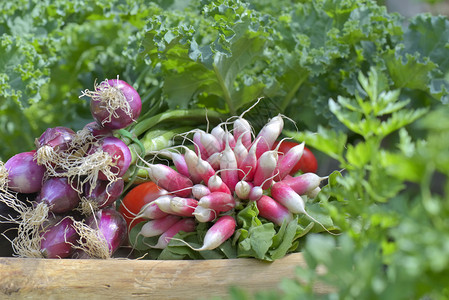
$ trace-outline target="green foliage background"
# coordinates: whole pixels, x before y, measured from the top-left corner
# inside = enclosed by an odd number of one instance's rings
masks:
[[[119,76],[134,85],[144,100],[143,120],[160,112],[181,109],[207,108],[225,116],[241,112],[259,97],[264,97],[262,103],[246,115],[258,128],[271,116],[281,112],[297,122],[299,133],[290,122],[284,133],[314,148],[321,159],[335,162],[340,171],[333,172],[319,196],[320,206],[343,232],[338,238],[320,234],[309,234],[302,248],[308,266],[296,272],[301,281],[285,280],[281,286],[283,293],[246,294],[243,287],[233,290],[229,297],[237,299],[445,299],[449,297],[445,279],[449,274],[449,158],[449,108],[449,21],[447,17],[423,14],[407,20],[372,1],[339,0],[221,1],[148,1],[14,0],[0,3],[0,159],[5,160],[16,153],[33,149],[33,140],[48,126],[65,125],[77,130],[90,120],[88,102],[78,98],[82,89],[92,88],[95,80]],[[319,280],[335,288],[333,293],[317,296],[312,287]],[[315,271],[318,265],[329,271],[319,276]]]

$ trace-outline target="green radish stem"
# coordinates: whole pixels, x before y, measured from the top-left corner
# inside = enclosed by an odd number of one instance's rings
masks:
[[[152,117],[145,119],[139,121],[131,131],[135,136],[139,136],[150,129],[159,124],[166,121],[179,121],[184,123],[187,121],[194,121],[195,124],[199,121],[204,121],[207,115],[208,120],[213,120],[217,122],[217,123],[221,120],[222,116],[220,113],[213,111],[207,111],[204,109],[193,109],[189,110],[173,110],[161,113]]]

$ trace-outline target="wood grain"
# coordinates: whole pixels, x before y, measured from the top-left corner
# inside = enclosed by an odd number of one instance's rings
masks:
[[[300,253],[295,253],[270,263],[251,259],[208,260],[188,261],[190,260],[170,261],[113,259],[107,260],[34,259],[10,258],[0,258],[0,299],[34,298],[39,299],[77,299],[83,297],[91,297],[98,299],[144,298],[149,299],[199,299],[203,297],[209,299],[215,296],[224,297],[229,295],[229,286],[240,286],[251,292],[276,289],[282,278],[293,278],[295,267],[305,265],[304,259]],[[328,287],[318,284],[315,288],[317,292],[324,293],[329,291]]]

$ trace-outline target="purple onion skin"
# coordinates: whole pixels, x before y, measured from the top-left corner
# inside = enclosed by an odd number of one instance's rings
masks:
[[[123,244],[127,236],[127,225],[125,220],[119,212],[112,208],[105,208],[96,212],[95,215],[90,216],[86,221],[86,224],[94,229],[98,230],[102,233],[108,244],[110,252],[113,253]]]
[[[102,180],[98,180],[94,189],[90,191],[91,186],[88,184],[84,185],[84,196],[89,200],[98,203],[98,208],[103,208],[109,206],[114,203],[114,201],[118,199],[122,193],[124,188],[124,181],[121,177],[119,179],[109,184],[109,182]]]
[[[68,149],[70,143],[73,139],[76,134],[72,129],[66,127],[58,126],[59,127],[50,128],[46,129],[44,133],[37,139],[35,141],[36,148],[38,149],[41,147],[46,145],[52,147],[56,151],[64,151]]]
[[[97,123],[97,122],[94,121],[89,123],[84,126],[84,129],[87,129],[96,139],[100,139],[104,137],[111,136],[112,136],[113,133],[111,129],[109,128],[104,127]]]
[[[136,121],[140,114],[142,106],[141,99],[137,91],[130,85],[124,81],[115,79],[110,79],[112,80],[108,80],[108,84],[113,87],[120,89],[125,97],[130,106],[131,110],[131,116],[127,114],[125,110],[119,109],[115,110],[116,116],[112,116],[109,121],[110,112],[105,108],[105,104],[101,101],[95,100],[97,101],[91,100],[91,113],[94,119],[103,126],[112,129],[121,129],[126,127]]]
[[[118,177],[122,177],[125,174],[129,167],[132,159],[130,150],[124,142],[118,138],[111,136],[112,137],[107,137],[100,141],[100,145],[101,149],[109,154],[113,159],[115,165],[111,167],[111,171]],[[107,180],[107,177],[100,171],[99,176],[99,180]],[[92,151],[96,151],[96,149],[92,149]]]
[[[41,252],[45,258],[64,258],[68,257],[72,254],[74,250],[72,245],[76,245],[79,236],[73,226],[73,219],[66,217],[53,225],[48,227],[41,235]]]
[[[38,165],[34,160],[34,156],[36,151],[31,151],[29,152],[24,152],[16,154],[7,161],[4,166],[8,171],[8,186],[10,190],[20,193],[26,193],[26,194],[38,192],[41,189],[43,180],[44,174],[46,170],[44,166]]]
[[[46,203],[49,207],[49,210],[54,213],[66,213],[72,210],[78,206],[80,199],[78,192],[72,188],[66,177],[53,177],[46,180],[42,186],[40,193],[37,198],[37,201]]]

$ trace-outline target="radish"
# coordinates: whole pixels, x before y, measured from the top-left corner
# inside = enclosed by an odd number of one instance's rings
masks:
[[[281,182],[276,182],[271,189],[271,194],[274,200],[275,200],[279,203],[287,208],[291,212],[295,214],[303,214],[313,221],[319,224],[323,229],[332,234],[333,234],[326,229],[325,226],[318,221],[310,215],[308,213],[305,209],[305,203],[302,197],[293,190],[290,186],[286,184]]]
[[[206,153],[201,153],[203,159],[207,159],[209,157],[213,154],[222,151],[222,146],[220,141],[213,135],[209,133],[203,132],[202,132],[200,136],[200,141],[203,146]]]
[[[283,119],[281,115],[278,115],[270,120],[260,131],[256,138],[261,138],[261,140],[258,144],[256,154],[257,158],[267,151],[271,150],[274,143],[281,133],[284,125]]]
[[[224,138],[226,134],[226,131],[222,128],[222,124],[219,124],[213,128],[210,133],[220,142],[221,146],[221,150],[224,149],[226,139]]]
[[[242,134],[237,141],[234,148],[234,153],[236,157],[238,167],[239,166],[240,166],[248,154],[248,149],[244,145],[242,142],[242,136],[243,138]]]
[[[214,176],[215,175],[215,171],[212,167],[208,162],[204,160],[193,151],[187,148],[186,150],[185,157],[186,163],[188,167],[190,173],[195,174],[197,174],[204,182],[208,182],[210,177]]]
[[[321,190],[321,188],[320,187],[316,187],[316,188],[306,193],[307,196],[311,199],[313,199],[317,197],[317,196]]]
[[[176,195],[182,197],[187,197],[190,195],[193,184],[191,180],[187,177],[167,166],[162,164],[152,164],[145,162],[148,167],[140,167],[147,170],[149,174],[150,179],[158,185],[167,191],[172,192]]]
[[[249,149],[248,153],[241,163],[239,164],[238,168],[244,172],[242,172],[238,173],[239,180],[242,180],[244,177],[246,181],[252,181],[254,177],[255,170],[257,165],[257,158],[256,154],[257,146],[260,141],[261,138],[257,138],[254,142],[250,149]]]
[[[279,172],[279,173],[275,178],[276,181],[279,181],[285,178],[297,164],[300,160],[304,151],[304,142],[300,144],[291,148],[287,153],[283,154],[282,158],[279,160],[276,168]]]
[[[158,203],[154,201],[152,201],[142,207],[141,210],[134,219],[142,218],[151,219],[159,219],[169,214],[165,212],[160,209]]]
[[[195,149],[194,150],[197,155],[202,155],[200,156],[204,159],[206,159],[208,158],[206,149],[201,141],[202,134],[205,133],[203,130],[197,129],[194,133],[192,139],[193,139],[193,143],[195,147]]]
[[[204,196],[205,196],[211,193],[210,189],[206,186],[202,184],[195,184],[192,188],[192,194],[194,197],[194,198],[198,200]]]
[[[225,148],[222,152],[222,157],[221,155],[220,161],[221,177],[223,181],[229,188],[231,192],[234,192],[235,186],[239,179],[239,173],[236,156],[235,156],[234,152],[230,147],[228,141]]]
[[[13,191],[21,193],[36,193],[41,189],[43,182],[44,175],[46,170],[44,166],[38,165],[34,159],[35,151],[28,152],[19,153],[11,157],[3,166],[7,172],[8,188]]]
[[[253,182],[255,186],[260,186],[264,189],[268,189],[271,185],[271,180],[266,180],[274,176],[273,175],[277,165],[278,157],[276,151],[267,151],[261,155],[257,162],[256,168],[254,176]]]
[[[189,217],[191,217],[195,209],[198,205],[198,200],[191,198],[190,198],[173,197],[170,201],[170,207],[175,215]]]
[[[216,174],[210,178],[207,184],[208,189],[209,187],[210,192],[222,192],[226,193],[231,194],[231,192],[229,188],[222,180],[220,176],[217,175],[219,174]]]
[[[187,243],[183,241],[187,246],[196,251],[212,250],[218,247],[222,244],[234,234],[236,226],[236,222],[234,218],[228,215],[220,216],[217,221],[211,226],[207,232],[204,238],[203,245],[199,248],[194,248]]]
[[[140,114],[142,106],[141,99],[137,91],[127,83],[118,79],[107,80],[107,79],[99,84],[94,84],[94,91],[85,90],[80,97],[86,96],[91,98],[91,114],[96,121],[103,126],[112,129],[119,129],[124,128],[136,121]]]
[[[228,211],[233,208],[234,208],[236,204],[233,196],[230,194],[222,192],[213,192],[203,197],[198,201],[198,205],[203,207],[212,209],[216,211],[223,212]]]
[[[252,132],[252,128],[250,124],[247,120],[242,117],[258,104],[262,98],[259,98],[251,107],[246,110],[239,116],[237,118],[233,123],[233,132],[235,140],[238,140],[241,136],[242,138],[242,142],[244,146],[248,149],[250,149],[251,145]]]
[[[192,176],[188,169],[188,167],[183,154],[174,152],[166,151],[161,151],[161,154],[171,159],[177,171],[181,174],[187,177],[188,177]]]
[[[289,222],[293,220],[293,216],[291,212],[285,207],[270,197],[266,195],[262,195],[258,201],[255,202],[259,211],[259,215],[264,218],[280,226],[284,222]]]
[[[271,190],[271,194],[272,198],[284,206],[290,211],[295,214],[308,214],[305,210],[305,205],[304,201],[301,196],[294,191],[291,187],[286,184],[281,182],[277,182],[272,186]]]
[[[203,179],[197,168],[198,161],[201,154],[197,154],[193,151],[186,147],[185,146],[185,151],[184,158],[190,175],[189,178],[191,178],[193,183],[196,184],[200,183]]]
[[[234,138],[237,142],[239,138],[240,139],[242,144],[248,149],[251,147],[251,134],[252,130],[251,126],[248,121],[243,118],[240,115],[240,117],[236,119],[233,123],[233,130]]]
[[[162,234],[166,231],[173,225],[181,219],[179,216],[171,215],[166,215],[166,216],[159,219],[153,220],[151,220],[145,223],[142,227],[139,234],[145,237],[150,237],[157,236]]]
[[[253,183],[242,180],[236,184],[235,191],[236,194],[239,199],[245,200],[249,199],[249,196],[251,191],[254,186],[254,184]]]
[[[226,146],[226,143],[228,143],[231,149],[234,149],[236,144],[236,141],[234,137],[230,132],[226,131],[223,137],[224,141],[223,140],[224,147],[222,148],[223,150]]]
[[[172,208],[171,205],[171,201],[173,197],[172,195],[162,195],[153,201],[159,208],[162,211],[168,214],[173,214],[175,213]]]
[[[172,238],[178,233],[182,231],[185,232],[193,232],[195,229],[195,222],[193,218],[183,218],[174,224],[162,234],[160,236],[156,245],[152,246],[153,245],[148,245],[152,248],[161,249],[165,249],[169,243]]]
[[[281,181],[278,182],[286,184],[292,188],[297,194],[302,195],[306,194],[310,192],[320,186],[321,181],[322,181],[328,178],[328,176],[324,177],[321,177],[314,173],[304,173],[304,174],[294,177],[290,177],[286,178]]]
[[[257,201],[262,197],[263,193],[263,189],[259,186],[253,186],[250,191],[248,195],[248,199],[251,201]]]
[[[211,155],[211,156],[207,158],[207,162],[211,165],[213,169],[217,171],[218,170],[220,169],[220,164],[221,152],[218,152]]]
[[[198,205],[193,213],[195,219],[202,223],[207,222],[213,221],[217,216],[217,212],[215,210],[201,206]]]

